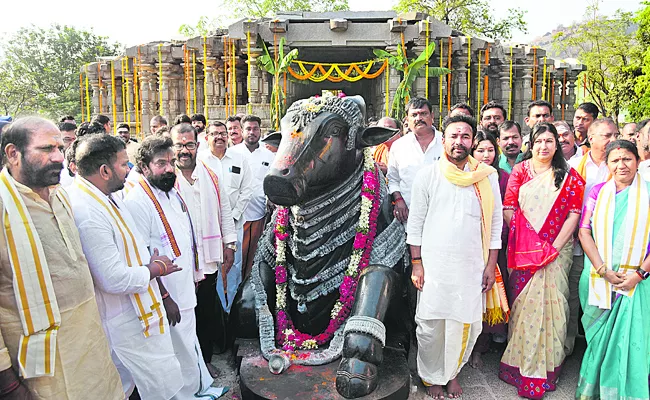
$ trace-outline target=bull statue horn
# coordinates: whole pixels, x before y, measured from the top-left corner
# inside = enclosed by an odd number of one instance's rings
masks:
[[[356,104],[361,112],[362,116],[362,119],[365,124],[366,118],[366,104],[362,96],[349,96],[344,99],[349,100]]]

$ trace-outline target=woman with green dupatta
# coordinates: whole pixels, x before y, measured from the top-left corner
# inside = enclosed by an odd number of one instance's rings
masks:
[[[580,282],[580,299],[584,313],[582,320],[586,335],[587,347],[582,363],[579,382],[576,394],[577,399],[650,399],[648,380],[650,368],[650,283],[645,281],[650,275],[649,239],[650,229],[650,185],[637,172],[639,157],[637,149],[632,143],[624,140],[617,140],[607,145],[606,160],[612,179],[593,188],[585,205],[579,231],[579,237],[587,258]]]

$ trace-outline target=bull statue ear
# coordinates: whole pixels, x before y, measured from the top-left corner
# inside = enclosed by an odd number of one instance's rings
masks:
[[[386,141],[392,137],[400,131],[400,130],[391,128],[376,126],[370,126],[357,133],[356,145],[357,149],[363,149],[361,148],[376,146]]]
[[[267,135],[262,139],[261,140],[263,143],[268,144],[274,147],[278,148],[281,141],[282,136],[281,132],[277,131],[279,132],[273,132]]]

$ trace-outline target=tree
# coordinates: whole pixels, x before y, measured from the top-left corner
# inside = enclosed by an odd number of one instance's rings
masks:
[[[349,10],[348,0],[226,0],[227,3],[234,12],[235,16],[256,18],[267,17],[271,17],[279,11],[312,11],[316,12],[337,11],[344,11]]]
[[[69,114],[81,117],[79,97],[79,70],[82,65],[94,61],[99,57],[116,55],[120,46],[116,43],[110,43],[106,37],[98,36],[91,32],[57,24],[45,29],[33,26],[23,28],[0,44],[2,48],[0,62],[0,111],[16,116],[36,113],[51,118],[57,118],[61,115]]]
[[[210,32],[219,28],[225,24],[225,20],[222,16],[211,18],[207,16],[201,16],[198,21],[196,25],[184,24],[179,27],[179,33],[184,36],[189,38],[193,37],[202,36],[207,36]]]
[[[599,14],[599,0],[595,0],[587,8],[585,20],[579,24],[556,34],[557,44],[561,49],[571,48],[577,51],[577,59],[588,68],[583,74],[582,79],[586,76],[587,81],[586,86],[588,96],[599,108],[602,115],[616,120],[621,111],[636,101],[638,97],[634,88],[636,76],[641,72],[641,53],[639,45],[630,29],[633,24],[633,13],[618,11],[611,17],[606,17]]]
[[[453,28],[471,36],[481,36],[491,39],[511,39],[514,31],[521,31],[527,34],[527,25],[523,18],[526,12],[518,8],[508,8],[508,17],[498,20],[493,14],[488,0],[400,0],[394,9],[399,12],[407,12],[414,11],[423,12],[439,20]]]
[[[638,25],[637,37],[640,47],[645,49],[642,55],[642,64],[641,74],[635,78],[635,92],[639,99],[630,105],[629,109],[631,118],[637,121],[650,117],[650,2],[646,2],[642,3],[646,6],[640,10],[637,14],[635,21]]]

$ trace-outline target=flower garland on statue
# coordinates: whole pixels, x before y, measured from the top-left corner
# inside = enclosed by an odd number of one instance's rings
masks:
[[[276,282],[276,322],[277,330],[276,339],[285,352],[316,349],[320,346],[329,342],[337,331],[345,322],[350,314],[354,301],[360,272],[368,265],[376,232],[376,223],[380,208],[379,177],[370,149],[364,149],[364,168],[361,195],[361,213],[356,228],[353,250],[343,281],[339,289],[339,298],[336,302],[330,314],[330,320],[324,332],[314,336],[299,332],[293,325],[287,309],[287,281],[288,277],[286,263],[286,241],[289,236],[288,230],[289,210],[285,207],[278,207],[275,230],[276,260],[275,272]]]

